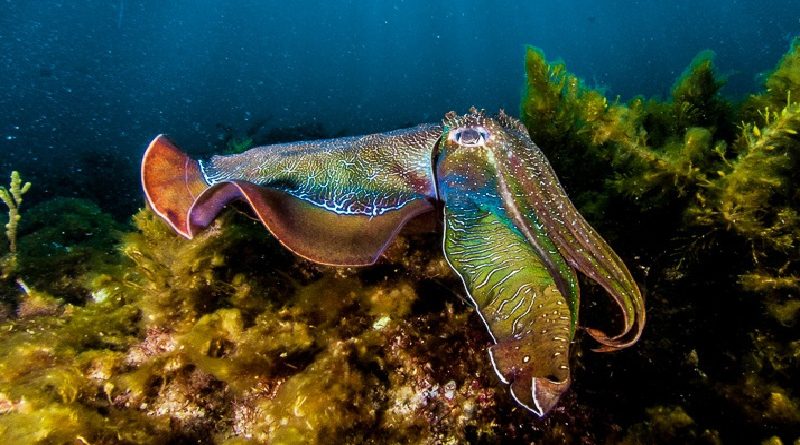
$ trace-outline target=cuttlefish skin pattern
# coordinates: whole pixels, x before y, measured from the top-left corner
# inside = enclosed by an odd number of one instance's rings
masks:
[[[142,161],[142,183],[150,207],[181,235],[190,239],[205,228],[230,201],[241,200],[249,204],[256,216],[284,246],[299,255],[324,265],[365,266],[373,264],[405,224],[420,215],[443,209],[443,250],[450,267],[462,278],[467,294],[494,340],[488,354],[499,379],[510,386],[512,396],[520,405],[541,416],[550,411],[570,384],[569,351],[578,322],[579,292],[576,270],[604,287],[622,313],[622,330],[613,336],[595,328],[584,328],[599,344],[598,351],[612,351],[630,346],[639,339],[645,322],[644,298],[623,262],[574,208],[541,150],[534,144],[521,122],[501,112],[493,118],[473,109],[463,117],[449,112],[440,124],[427,124],[381,134],[263,146],[239,154],[195,162],[162,135],[153,139]]]

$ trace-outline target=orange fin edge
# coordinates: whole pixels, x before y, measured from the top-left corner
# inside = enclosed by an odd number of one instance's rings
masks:
[[[177,232],[190,240],[194,236],[189,225],[189,215],[197,197],[203,193],[208,187],[200,168],[199,162],[191,158],[180,150],[169,138],[162,134],[154,138],[149,145],[143,156],[141,167],[141,180],[148,204],[153,211],[161,217]]]

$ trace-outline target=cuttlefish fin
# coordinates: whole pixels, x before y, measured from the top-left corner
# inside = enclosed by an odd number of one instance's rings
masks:
[[[216,184],[198,197],[190,212],[189,219],[190,233],[194,233],[207,226],[226,204],[235,199],[241,199],[249,204],[259,219],[284,246],[295,253],[317,263],[340,266],[360,266],[373,264],[408,220],[434,208],[427,200],[420,199],[411,201],[400,209],[374,216],[358,214],[341,215],[317,206],[279,190],[259,186],[246,181],[233,180]]]
[[[190,239],[210,224],[219,212],[232,201],[241,200],[247,203],[267,229],[286,247],[297,254],[318,263],[339,266],[359,266],[373,264],[397,234],[409,220],[434,208],[426,199],[411,200],[401,208],[376,215],[354,214],[338,214],[293,196],[289,193],[240,180],[223,181],[210,186],[206,183],[198,162],[189,157],[162,135],[153,140],[144,156],[142,167],[142,182],[150,207],[181,235]]]
[[[200,169],[199,163],[182,152],[165,135],[159,135],[150,144],[144,155],[141,167],[141,179],[148,203],[154,212],[160,216],[176,231],[185,237],[191,238],[192,234],[188,224],[188,215],[197,197],[208,188]]]

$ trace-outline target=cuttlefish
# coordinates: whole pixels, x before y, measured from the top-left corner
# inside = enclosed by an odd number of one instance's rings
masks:
[[[374,263],[407,222],[429,212],[442,218],[444,256],[451,267],[463,281],[466,292],[494,341],[488,352],[494,370],[519,404],[542,417],[553,408],[570,384],[569,351],[578,321],[579,291],[576,270],[603,286],[622,313],[621,329],[614,336],[594,327],[583,329],[600,344],[595,350],[610,351],[627,347],[639,340],[645,321],[644,298],[622,260],[575,209],[548,162],[522,124],[502,111],[492,118],[474,109],[464,116],[449,112],[441,122],[378,134],[256,147],[244,153],[198,161],[191,159],[162,134],[153,140],[144,154],[141,170],[143,187],[150,207],[179,234],[190,239],[210,224],[219,212],[234,199],[244,201],[268,230],[289,250],[316,263],[339,266],[367,266]]]

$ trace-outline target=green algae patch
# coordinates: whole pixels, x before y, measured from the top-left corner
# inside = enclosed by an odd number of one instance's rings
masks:
[[[97,273],[88,272],[75,282],[86,298],[71,303],[34,288],[20,297],[19,310],[0,327],[6,333],[0,341],[0,433],[12,443],[327,443],[427,441],[434,437],[459,442],[469,435],[491,437],[498,434],[495,418],[495,379],[485,354],[487,338],[474,314],[444,304],[442,290],[458,284],[454,276],[440,277],[442,258],[426,248],[436,240],[430,237],[401,240],[403,264],[387,263],[368,270],[318,267],[295,257],[265,233],[260,225],[234,212],[229,212],[213,227],[191,241],[178,237],[148,210],[134,216],[135,231],[120,234],[117,264],[104,264]],[[417,306],[421,297],[440,303]]]
[[[253,430],[253,436],[265,442],[278,443],[304,443],[324,441],[326,437],[347,437],[351,440],[364,438],[356,436],[366,433],[374,424],[377,415],[370,392],[379,391],[380,383],[376,376],[359,371],[352,362],[353,347],[346,342],[340,342],[333,345],[323,353],[303,372],[289,377],[281,386],[274,398],[256,405],[255,409],[263,414],[262,423]]]
[[[138,311],[134,308],[110,302],[102,305],[89,304],[85,307],[66,306],[57,314],[28,314],[26,318],[6,322],[0,328],[4,333],[0,348],[0,405],[4,405],[4,414],[0,416],[0,435],[9,443],[70,443],[80,436],[88,440],[110,443],[118,436],[114,429],[124,427],[126,423],[129,430],[119,432],[119,437],[135,436],[136,429],[147,429],[146,425],[126,419],[112,424],[108,419],[127,418],[116,413],[107,413],[110,404],[103,391],[111,377],[122,368],[122,351],[134,343]]]
[[[618,443],[626,445],[641,445],[657,443],[688,443],[721,444],[722,442],[719,436],[719,432],[714,430],[698,430],[695,421],[680,407],[655,406],[646,410],[647,420],[630,428],[623,439]]]
[[[620,439],[627,443],[714,443],[743,440],[758,442],[769,436],[760,430],[798,431],[798,394],[791,375],[800,372],[796,359],[798,308],[797,295],[800,260],[800,199],[795,186],[800,183],[800,106],[797,101],[800,77],[800,39],[795,39],[786,55],[764,79],[764,90],[735,103],[720,95],[725,80],[718,75],[710,52],[701,53],[687,67],[665,100],[636,97],[626,102],[606,99],[601,92],[589,88],[560,61],[549,62],[541,51],[530,47],[526,54],[526,84],[521,107],[522,118],[536,144],[543,148],[576,205],[633,267],[636,280],[645,283],[649,326],[637,348],[641,356],[660,361],[682,349],[695,360],[673,364],[678,371],[668,376],[653,368],[649,378],[683,387],[693,395],[677,405],[667,390],[649,401],[648,419]],[[711,400],[728,413],[727,417],[707,413],[706,407]]]
[[[636,98],[626,103],[608,103],[599,93],[588,88],[575,76],[567,72],[563,62],[548,63],[541,51],[529,47],[526,60],[527,83],[522,105],[522,117],[534,140],[547,151],[556,169],[575,190],[577,204],[586,207],[590,216],[614,210],[610,199],[632,205],[644,217],[661,213],[675,215],[669,219],[674,232],[697,226],[733,231],[753,247],[752,270],[741,274],[743,284],[752,289],[789,287],[796,286],[797,245],[800,234],[799,202],[793,186],[798,183],[798,154],[800,150],[800,105],[791,98],[798,79],[794,69],[800,56],[796,40],[789,51],[765,82],[766,92],[749,98],[737,108],[718,94],[724,82],[716,74],[711,53],[701,53],[690,65],[673,87],[668,101]],[[735,124],[736,113],[744,120]],[[596,190],[607,190],[599,198]]]
[[[69,303],[82,303],[86,298],[87,281],[91,275],[103,273],[120,265],[121,258],[117,250],[119,235],[127,228],[100,210],[97,205],[88,200],[73,198],[56,198],[29,208],[20,224],[18,250],[19,264],[15,275],[32,289],[48,293]],[[5,282],[8,287],[0,289],[0,297],[11,303],[17,293],[17,287]]]

